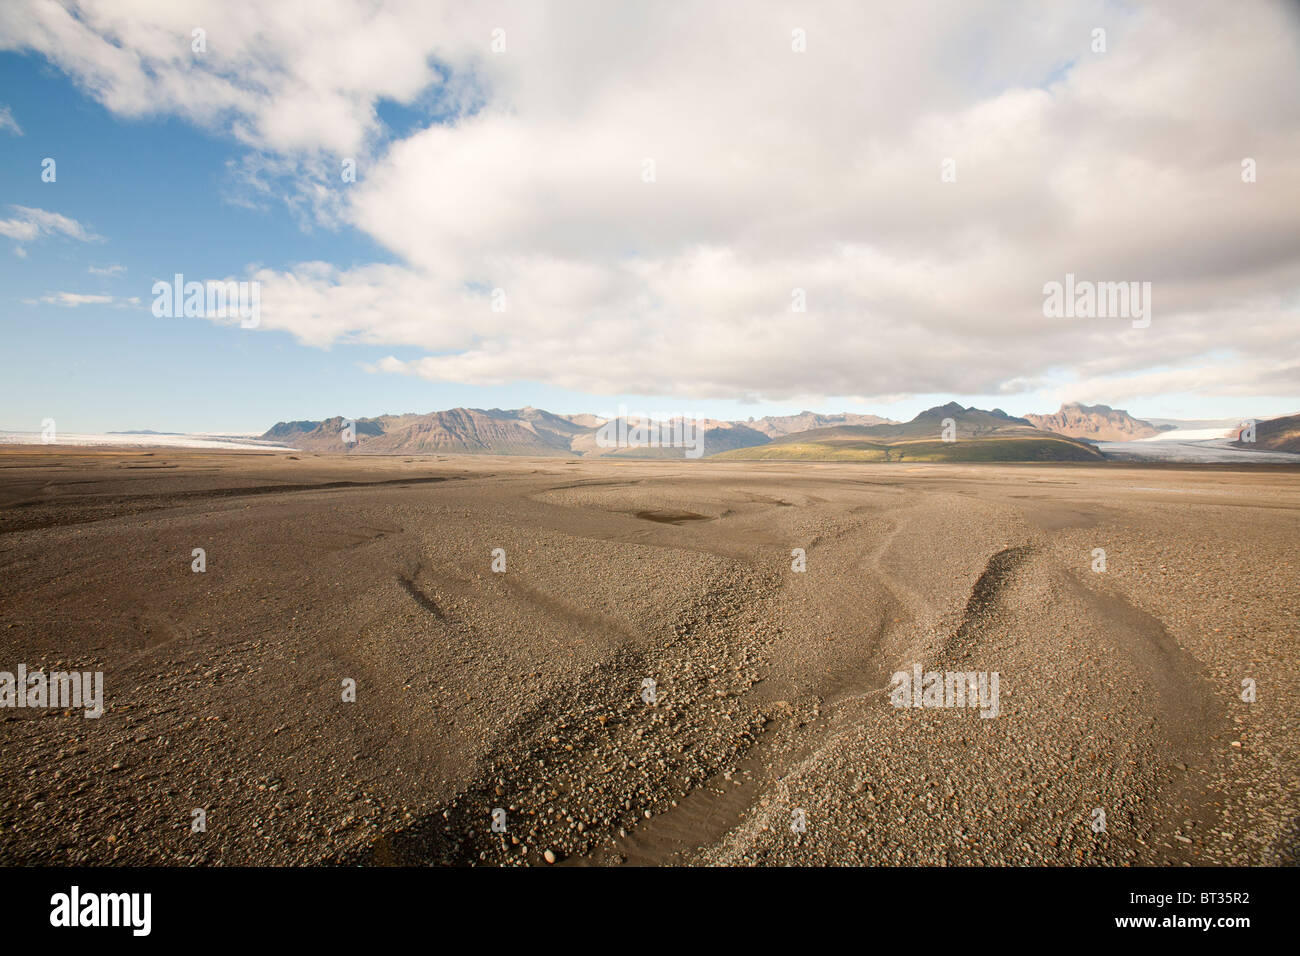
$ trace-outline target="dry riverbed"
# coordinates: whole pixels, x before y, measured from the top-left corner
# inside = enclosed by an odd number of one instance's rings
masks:
[[[65,707],[0,708],[0,862],[127,864],[1067,864],[1295,863],[1300,835],[1300,649],[1300,470],[1280,466],[948,465],[605,461],[438,456],[353,458],[306,453],[5,447],[0,460],[0,670],[103,672],[103,716]],[[894,672],[976,675],[966,706],[900,706]]]

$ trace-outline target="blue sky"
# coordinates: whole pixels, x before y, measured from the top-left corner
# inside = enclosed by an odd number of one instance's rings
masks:
[[[63,431],[84,432],[146,428],[181,431],[263,430],[279,419],[375,414],[466,405],[528,404],[535,392],[525,384],[509,389],[476,389],[362,371],[360,364],[394,353],[392,348],[357,346],[329,350],[300,346],[285,332],[243,330],[195,319],[154,317],[150,310],[152,282],[180,273],[201,278],[241,273],[248,263],[284,264],[310,258],[345,263],[388,259],[384,250],[350,227],[304,229],[283,206],[251,209],[230,200],[237,193],[226,165],[241,153],[235,146],[176,118],[118,120],[38,56],[0,53],[0,89],[23,136],[0,135],[0,171],[5,204],[46,209],[73,217],[103,237],[103,241],[84,243],[55,238],[24,245],[25,259],[6,249],[0,260],[0,284],[4,289],[4,376],[0,383],[0,429],[38,431],[42,419],[53,416]],[[38,301],[55,290],[141,298],[139,307],[84,305],[72,309]],[[56,158],[56,182],[41,181],[43,158]],[[88,269],[124,265],[121,274],[100,277]]]
[[[180,273],[195,277],[239,275],[250,262],[282,267],[298,261],[320,259],[344,265],[391,260],[391,255],[356,229],[308,227],[274,202],[257,209],[246,206],[228,168],[242,153],[236,145],[175,118],[117,119],[39,56],[0,52],[0,91],[23,135],[0,135],[0,171],[5,204],[45,209],[75,218],[103,238],[93,243],[51,238],[29,244],[10,241],[0,262],[0,284],[4,289],[4,378],[0,382],[0,430],[39,431],[42,419],[53,416],[62,431],[84,433],[145,428],[162,431],[262,431],[278,420],[317,419],[340,414],[356,417],[454,407],[513,408],[531,405],[565,414],[627,407],[649,411],[674,409],[671,396],[593,395],[528,381],[489,387],[366,372],[362,367],[389,355],[417,359],[422,350],[356,345],[324,349],[300,345],[286,332],[240,329],[187,318],[155,318],[150,311],[152,282]],[[801,410],[792,406],[699,400],[688,410],[730,419]],[[138,307],[87,304],[70,309],[39,300],[55,291],[140,298]],[[415,124],[432,112],[389,108],[388,118]],[[41,181],[42,160],[56,159],[56,182]],[[112,276],[91,274],[90,268],[126,267]],[[922,399],[899,407],[925,407]]]
[[[562,413],[613,410],[621,403],[636,411],[674,410],[682,399],[655,395],[594,395],[528,381],[488,387],[365,372],[361,366],[391,355],[414,360],[422,350],[359,345],[321,349],[298,344],[286,332],[239,329],[190,318],[155,318],[150,311],[152,283],[179,273],[196,277],[240,274],[250,262],[282,267],[304,259],[349,264],[392,260],[390,254],[353,228],[306,227],[280,205],[251,208],[239,202],[227,164],[239,160],[239,147],[175,118],[118,120],[38,56],[0,52],[0,90],[23,136],[0,135],[0,166],[5,204],[41,208],[76,218],[103,239],[85,243],[51,237],[32,244],[7,242],[28,252],[22,259],[9,249],[0,261],[0,282],[5,290],[5,377],[0,383],[0,429],[37,432],[47,416],[72,433],[146,428],[163,431],[262,431],[278,420],[317,419],[339,414],[356,417],[453,407],[514,408],[531,405]],[[796,405],[699,399],[687,410],[722,419],[801,411]],[[70,308],[38,301],[54,291],[140,298],[138,307],[89,304]],[[910,415],[948,397],[928,396],[867,408],[840,403],[820,410]],[[41,181],[44,158],[56,159],[56,182]],[[118,265],[125,269],[109,277],[88,272]]]
[[[873,67],[833,41],[851,28],[812,27],[808,59],[791,59],[774,19],[772,53],[691,51],[680,36],[643,23],[640,45],[621,52],[625,23],[591,19],[593,39],[519,12],[505,56],[487,50],[488,21],[450,28],[402,22],[379,43],[348,0],[336,0],[336,34],[325,21],[319,50],[286,45],[261,77],[245,79],[237,66],[272,40],[210,6],[211,56],[187,58],[188,20],[139,23],[89,15],[57,34],[19,0],[0,17],[0,177],[0,219],[20,224],[32,209],[73,219],[87,235],[0,236],[0,429],[34,431],[49,417],[66,433],[120,430],[259,432],[279,420],[531,405],[566,414],[628,408],[739,419],[804,410],[870,412],[901,419],[949,400],[1017,413],[1054,411],[1063,399],[1108,403],[1147,417],[1266,417],[1297,412],[1297,342],[1296,159],[1267,144],[1291,142],[1298,124],[1284,75],[1243,134],[1241,111],[1216,96],[1187,128],[1123,137],[1094,115],[1071,141],[1053,142],[1054,130],[1118,89],[1135,115],[1172,105],[1142,92],[1145,80],[1168,100],[1170,64],[1146,63],[1156,52],[1184,58],[1207,37],[1115,12],[1110,36],[1150,53],[1089,56],[1087,17],[1030,24],[967,21],[961,7],[895,43],[910,70],[921,51],[998,44],[1005,71],[983,54],[940,77],[935,66],[857,103],[863,132],[846,138],[844,118],[825,94]],[[1101,279],[1159,275],[1156,322],[1142,335],[1119,325],[1042,326],[1039,285],[1074,269]],[[150,310],[154,280],[262,277],[264,322],[254,330],[198,318],[156,318]],[[1198,229],[1238,251],[1211,286],[1188,243]],[[1248,193],[1236,179],[1236,155],[1258,152],[1269,175]],[[1097,155],[1125,169],[1150,168],[1163,189],[1107,179]],[[514,296],[509,317],[479,311],[476,297],[499,283]],[[1225,139],[1221,157],[1184,158],[1179,137],[1215,137]],[[347,45],[373,56],[345,80],[322,80],[318,61],[365,59]],[[938,157],[957,154],[963,192],[938,190]],[[641,76],[657,57],[681,76],[647,93]],[[759,110],[770,131],[735,107],[758,84],[771,91]],[[1045,207],[1076,224],[1114,206],[1105,222],[1059,229],[1041,220]],[[345,184],[333,172],[345,151],[359,158],[360,182]],[[783,304],[792,286],[808,287],[809,314],[792,316]],[[1242,57],[1283,61],[1264,30]],[[1185,74],[1187,103],[1200,102],[1211,72]],[[640,179],[644,154],[656,152],[662,173],[650,192]],[[179,55],[154,51],[159,30],[175,32]],[[240,172],[276,168],[260,194]],[[110,295],[114,302],[67,305],[69,295]],[[57,161],[57,181],[41,181],[43,158]],[[710,130],[716,116],[737,116],[735,130]],[[208,111],[193,105],[205,91],[222,104]],[[1195,197],[1201,221],[1180,221]],[[770,42],[759,14],[754,47]]]

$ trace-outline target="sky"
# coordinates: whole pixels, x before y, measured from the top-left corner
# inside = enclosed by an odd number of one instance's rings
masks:
[[[531,405],[561,413],[631,411],[738,419],[806,410],[870,412],[901,420],[948,400],[1020,414],[1053,411],[1063,402],[1105,403],[1148,418],[1266,418],[1300,411],[1300,5],[1282,2],[1118,2],[717,3],[509,3],[4,0],[0,11],[0,430],[39,431],[48,417],[66,434],[122,430],[260,433],[276,421]],[[160,307],[155,284],[183,280],[256,283],[257,321]],[[1148,314],[1082,308],[1049,315],[1047,290],[1070,275],[1085,283],[1135,283],[1150,290]]]

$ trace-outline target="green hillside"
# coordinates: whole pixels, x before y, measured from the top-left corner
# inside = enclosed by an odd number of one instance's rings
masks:
[[[962,462],[967,461],[1096,461],[1104,458],[1096,449],[1061,438],[1045,436],[1041,437],[997,437],[961,440],[950,443],[939,441],[905,441],[893,444],[855,440],[781,443],[733,450],[710,456],[716,459],[761,460]]]
[[[927,410],[908,423],[870,426],[849,425],[816,429],[780,438],[770,443],[725,451],[709,457],[724,460],[907,461],[916,462],[945,462],[1090,461],[1105,460],[1098,450],[1087,443],[1031,427],[1025,420],[1009,416],[999,410],[988,412],[953,404]],[[946,442],[940,438],[945,420],[954,422],[956,441]]]

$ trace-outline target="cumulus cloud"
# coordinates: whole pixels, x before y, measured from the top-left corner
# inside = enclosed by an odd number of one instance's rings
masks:
[[[20,136],[24,135],[22,129],[12,115],[11,109],[6,105],[0,104],[0,131],[8,132],[14,135]]]
[[[115,0],[20,0],[0,5],[0,48],[36,50],[49,58],[115,114],[132,117],[176,113],[202,125],[228,133],[252,147],[279,154],[320,150],[355,156],[379,127],[375,108],[381,100],[409,102],[441,78],[431,49],[448,36],[456,48],[457,26],[448,12],[416,0],[377,5],[366,0],[260,2],[217,0],[155,4],[122,3]]]
[[[1008,394],[1068,381],[1074,398],[1104,402],[1137,387],[1296,393],[1300,372],[1273,357],[1300,352],[1300,28],[1290,6],[1261,0],[1117,5],[927,0],[899,10],[836,2],[796,10],[780,3],[493,5],[457,8],[424,3],[203,4],[125,13],[118,4],[5,4],[0,36],[47,55],[118,115],[175,112],[247,144],[249,169],[304,178],[292,198],[374,238],[396,261],[349,267],[317,262],[260,269],[262,328],[284,330],[315,347],[344,342],[425,348],[425,358],[377,362],[376,370],[472,384],[536,381],[585,391],[780,400],[809,395],[880,397],[921,393]],[[1125,318],[1045,319],[1042,287],[1069,274],[1096,281],[1151,281],[1152,325],[1138,330]],[[378,120],[383,101],[426,104],[440,119],[398,132]],[[357,183],[340,184],[333,157],[359,156]],[[190,53],[191,29],[206,27],[207,53]],[[1106,29],[1105,52],[1092,49],[1096,27]],[[806,37],[806,53],[792,48],[795,29]]]
[[[62,236],[83,242],[101,241],[102,237],[95,235],[82,224],[76,220],[58,213],[32,207],[10,205],[10,210],[17,214],[7,219],[0,219],[0,234],[16,241],[27,242],[51,236]]]
[[[49,293],[41,297],[40,301],[45,303],[69,308],[73,308],[84,305],[110,305],[116,307],[138,306],[141,302],[140,297],[119,297],[108,294],[88,294],[65,292]]]
[[[1101,390],[1116,401],[1141,400],[1171,394],[1194,394],[1218,396],[1283,395],[1294,394],[1296,383],[1300,378],[1300,362],[1293,358],[1252,358],[1224,365],[1190,365],[1184,368],[1144,371],[1129,375],[1085,380],[1063,386],[1054,392],[1062,402],[1087,401]]]

